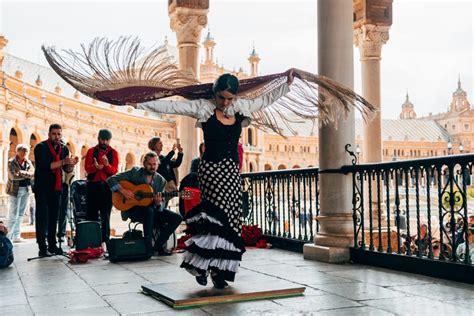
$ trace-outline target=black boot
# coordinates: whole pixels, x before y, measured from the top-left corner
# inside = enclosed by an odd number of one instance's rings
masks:
[[[206,286],[207,284],[207,276],[205,275],[200,275],[195,277],[198,284],[203,285],[201,286]]]
[[[211,276],[211,278],[215,288],[218,289],[223,289],[227,287],[228,285],[228,283],[224,280],[225,279],[218,274],[216,275]]]

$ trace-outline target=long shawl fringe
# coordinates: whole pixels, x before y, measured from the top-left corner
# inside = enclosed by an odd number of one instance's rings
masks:
[[[202,98],[213,99],[212,84],[198,84],[193,73],[180,70],[168,54],[165,47],[159,47],[146,50],[141,47],[138,38],[122,37],[115,42],[102,38],[95,39],[87,46],[81,45],[82,51],[63,50],[60,54],[54,47],[41,47],[49,64],[63,79],[83,94],[108,103],[119,105],[144,102],[172,96],[180,96],[190,100]],[[252,113],[254,125],[263,130],[271,130],[283,136],[282,123],[290,132],[295,133],[292,125],[303,120],[318,120],[319,124],[336,123],[342,115],[347,116],[354,108],[360,111],[365,120],[376,110],[370,103],[350,89],[327,77],[296,69],[290,69],[285,72],[241,80],[238,97],[250,99],[256,98],[278,87],[286,82],[288,73],[293,70],[295,77],[290,93],[260,111]]]

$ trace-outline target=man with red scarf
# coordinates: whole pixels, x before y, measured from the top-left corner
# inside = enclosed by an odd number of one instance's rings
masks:
[[[68,149],[65,145],[61,143],[62,133],[62,127],[58,124],[53,124],[49,126],[48,139],[37,144],[34,150],[35,160],[34,189],[36,205],[36,237],[39,248],[39,257],[48,256],[48,252],[52,254],[62,254],[62,249],[57,247],[56,242],[56,230],[58,219],[58,215],[59,201],[62,189],[62,171],[71,172],[78,161],[78,157],[71,157]],[[47,233],[47,245],[46,242],[46,231]]]
[[[118,152],[110,146],[110,142],[112,135],[110,131],[106,129],[101,129],[98,134],[98,144],[94,147],[89,149],[86,155],[85,164],[85,170],[87,174],[87,212],[86,219],[92,221],[98,221],[100,215],[102,242],[108,242],[110,235],[110,216],[112,204],[111,192],[106,182],[107,178],[117,173],[118,169]]]

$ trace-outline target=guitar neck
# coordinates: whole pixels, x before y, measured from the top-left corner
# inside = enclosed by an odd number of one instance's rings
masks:
[[[141,192],[140,195],[141,198],[153,198],[158,194],[159,194],[164,198],[172,197],[176,197],[180,195],[180,192],[178,191],[173,191],[171,192],[152,193],[150,192]]]

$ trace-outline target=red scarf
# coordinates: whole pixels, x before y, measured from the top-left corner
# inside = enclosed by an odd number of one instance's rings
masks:
[[[61,166],[60,168],[52,169],[53,174],[55,174],[55,191],[57,191],[61,192],[62,188],[61,170]],[[62,151],[62,147],[60,143],[59,146],[59,151],[57,154],[50,140],[48,140],[47,143],[50,151],[53,157],[53,162],[61,161],[60,160]]]

